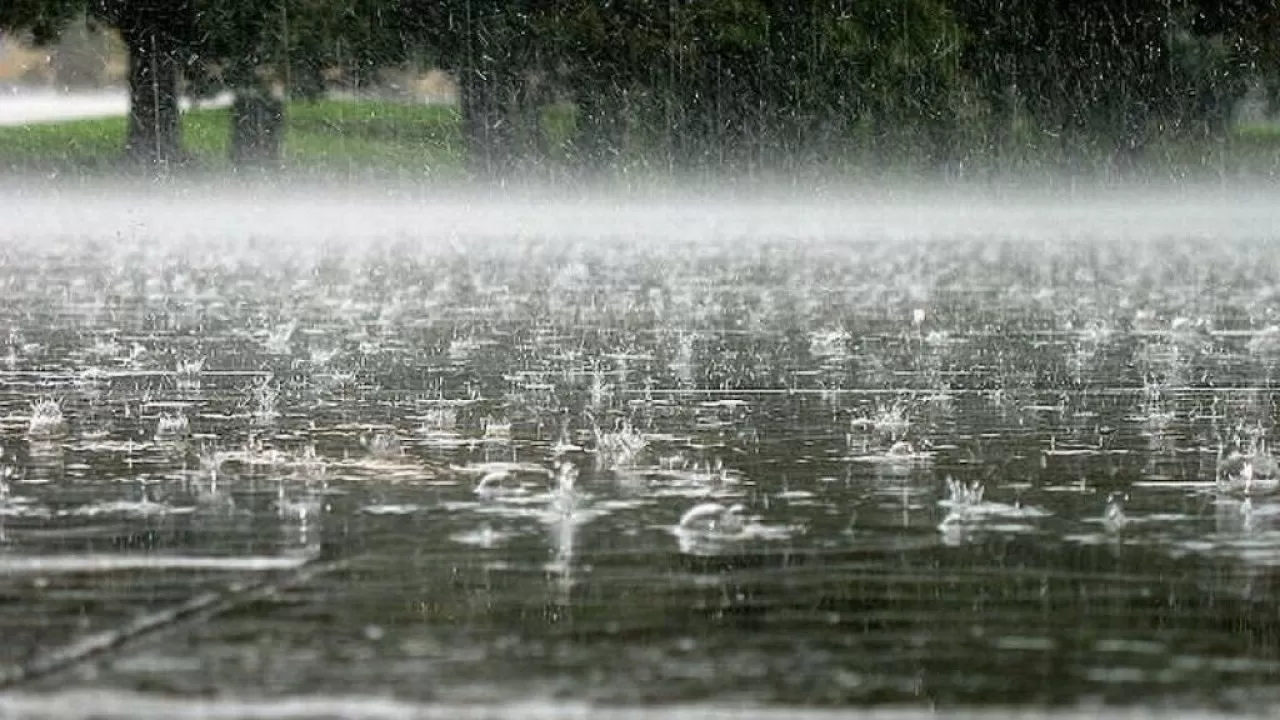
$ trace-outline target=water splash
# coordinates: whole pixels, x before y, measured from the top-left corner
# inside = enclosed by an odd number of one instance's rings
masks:
[[[179,360],[176,365],[174,375],[177,388],[183,391],[193,391],[201,389],[205,359],[201,357]]]
[[[1280,491],[1280,464],[1268,450],[1264,432],[1260,427],[1249,433],[1248,447],[1241,447],[1241,439],[1238,434],[1233,442],[1235,448],[1227,453],[1221,441],[1219,445],[1215,480],[1220,490],[1227,493],[1245,495],[1266,495]]]
[[[648,439],[632,427],[629,421],[621,420],[613,431],[602,431],[593,423],[593,432],[595,439],[595,452],[598,466],[604,469],[626,468],[635,465],[639,456],[649,445]]]
[[[555,477],[553,473],[543,466],[523,463],[490,462],[454,468],[455,472],[461,472],[467,474],[478,474],[480,477],[474,489],[474,493],[481,498],[492,499],[548,492]]]
[[[726,505],[716,502],[705,502],[694,506],[684,513],[677,524],[677,530],[680,534],[701,536],[711,538],[728,538],[740,536],[745,529],[745,506],[741,504]]]
[[[509,445],[512,440],[512,424],[507,418],[486,418],[483,424],[483,433],[482,442],[488,445]]]
[[[280,414],[278,407],[279,389],[274,386],[270,377],[260,379],[251,387],[251,398],[252,406],[251,413],[254,423],[261,425],[269,425],[274,423],[278,418]]]
[[[383,460],[392,460],[402,458],[405,453],[400,437],[393,431],[370,431],[361,435],[360,440],[361,445],[374,459]]]
[[[1103,524],[1108,531],[1117,532],[1123,530],[1130,521],[1125,512],[1124,505],[1129,499],[1128,494],[1121,492],[1113,492],[1109,495],[1103,515]]]
[[[945,480],[948,498],[939,504],[958,509],[969,509],[981,505],[985,494],[985,486],[980,482],[976,480],[966,483],[957,480],[948,475]]]
[[[291,349],[290,344],[298,325],[297,319],[292,319],[287,322],[276,326],[266,333],[263,342],[264,352],[269,355],[291,355]]]
[[[43,439],[58,437],[66,431],[66,425],[61,404],[57,399],[46,397],[32,403],[27,432],[29,437]]]
[[[1048,517],[1050,513],[1040,508],[1024,505],[1020,502],[1008,503],[996,502],[986,499],[986,486],[976,480],[965,483],[948,475],[945,481],[947,497],[938,501],[939,506],[948,509],[947,514],[938,526],[944,542],[950,545],[959,544],[969,540],[977,531],[988,532],[1024,533],[1036,531],[1035,521]]]
[[[189,422],[187,417],[180,413],[162,413],[157,422],[157,427],[155,435],[156,440],[176,440],[187,436],[189,432]]]

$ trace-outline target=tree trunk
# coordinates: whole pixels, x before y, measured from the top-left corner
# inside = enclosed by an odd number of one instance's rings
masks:
[[[608,80],[594,78],[581,86],[577,102],[577,115],[574,142],[577,160],[588,173],[607,170],[614,165],[621,152],[625,134],[624,105],[617,88],[612,86]]]
[[[495,1],[480,4],[473,13],[471,3],[467,3],[467,15],[463,26],[464,60],[459,73],[459,95],[463,136],[469,164],[473,172],[478,176],[503,177],[514,164],[514,146],[515,134],[510,113],[517,80],[517,68],[513,57],[519,38],[519,29],[512,27],[514,11]]]
[[[473,172],[480,176],[502,177],[513,168],[516,158],[515,100],[517,83],[521,80],[508,64],[497,58],[490,56],[484,58],[479,65],[468,68],[460,74],[459,95],[463,135],[468,162]]]
[[[1012,170],[1012,159],[1009,155],[1013,149],[1019,98],[1015,58],[1010,55],[997,54],[992,64],[996,70],[987,80],[988,113],[986,137],[987,163],[986,171],[990,177],[998,177]]]
[[[236,168],[279,169],[281,165],[282,136],[284,117],[284,106],[281,101],[269,95],[265,90],[245,90],[237,95],[232,107],[231,161]]]
[[[181,45],[159,22],[140,22],[126,24],[120,30],[129,55],[129,79],[130,107],[126,151],[127,157],[141,163],[164,166],[182,161],[179,93]]]
[[[1124,109],[1121,122],[1121,126],[1114,153],[1114,165],[1121,176],[1131,175],[1139,170],[1147,141],[1146,128],[1147,120],[1145,104],[1131,103]]]
[[[496,77],[496,73],[482,73],[474,70],[464,73],[460,85],[460,107],[462,114],[462,126],[469,164],[476,173],[483,176],[500,176],[508,169],[512,160],[510,142],[511,131],[502,101],[502,78]]]

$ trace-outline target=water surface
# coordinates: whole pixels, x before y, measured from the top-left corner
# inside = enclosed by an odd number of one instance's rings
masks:
[[[1232,198],[938,199],[612,202],[346,196],[203,196],[187,189],[132,203],[94,194],[29,196],[0,242],[0,634],[0,682],[32,696],[109,689],[142,714],[153,697],[220,698],[256,717],[270,698],[381,696],[451,708],[460,703],[796,705],[1270,707],[1276,699],[1280,510],[1268,464],[1280,343],[1274,204]],[[742,504],[741,527],[708,531],[679,526],[693,506]]]

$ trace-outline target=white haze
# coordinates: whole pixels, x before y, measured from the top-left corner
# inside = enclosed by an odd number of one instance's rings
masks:
[[[250,186],[235,188],[180,184],[62,187],[48,184],[0,189],[0,237],[9,245],[51,237],[104,239],[113,236],[174,241],[267,239],[307,244],[317,241],[348,243],[375,238],[603,239],[684,242],[705,240],[768,239],[883,239],[956,236],[1046,239],[1080,237],[1138,240],[1164,237],[1271,238],[1280,230],[1280,205],[1273,191],[1094,189],[1075,192],[955,189],[926,191],[840,190],[716,193],[671,190],[624,193],[511,190],[442,192],[420,188],[316,185],[304,187]]]

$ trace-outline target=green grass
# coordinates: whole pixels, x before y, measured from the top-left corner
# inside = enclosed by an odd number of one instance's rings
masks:
[[[287,108],[283,160],[287,170],[339,175],[388,174],[403,177],[446,177],[462,173],[463,146],[456,109],[448,107],[369,101],[294,102]],[[126,118],[106,118],[0,128],[0,166],[12,170],[50,174],[99,171],[119,168],[126,129]],[[183,143],[194,171],[227,171],[230,136],[229,109],[198,109],[183,116]]]
[[[464,146],[457,109],[451,107],[376,101],[292,102],[287,109],[283,159],[286,171],[327,177],[405,179],[457,179],[465,176]],[[49,176],[99,175],[125,168],[121,161],[126,122],[122,117],[0,128],[0,170]],[[1147,147],[1138,169],[1139,174],[1154,178],[1280,178],[1280,125],[1241,126],[1224,141],[1161,138]],[[184,148],[192,158],[186,172],[218,174],[229,171],[228,151],[230,132],[228,109],[199,109],[183,115]],[[538,135],[517,139],[551,165],[572,165],[570,141],[574,129],[574,107],[559,103],[542,110]],[[828,169],[857,176],[868,171],[883,177],[929,172],[928,163],[913,156],[909,144],[888,165],[867,150],[868,138],[851,138],[847,157],[829,159]],[[1057,140],[1030,131],[1021,133],[999,161],[1003,169],[1016,175],[1060,166],[1064,159]],[[1104,153],[1083,162],[1083,171],[1107,175],[1110,161]],[[647,167],[643,157],[625,157],[626,163],[639,169]],[[987,160],[978,154],[965,163],[976,170]],[[662,174],[661,162],[653,172]]]
[[[105,119],[83,120],[53,124],[39,124],[11,127],[0,127],[0,163],[15,169],[52,170],[78,167],[93,168],[112,164],[119,155],[125,131],[125,121],[122,117]]]

